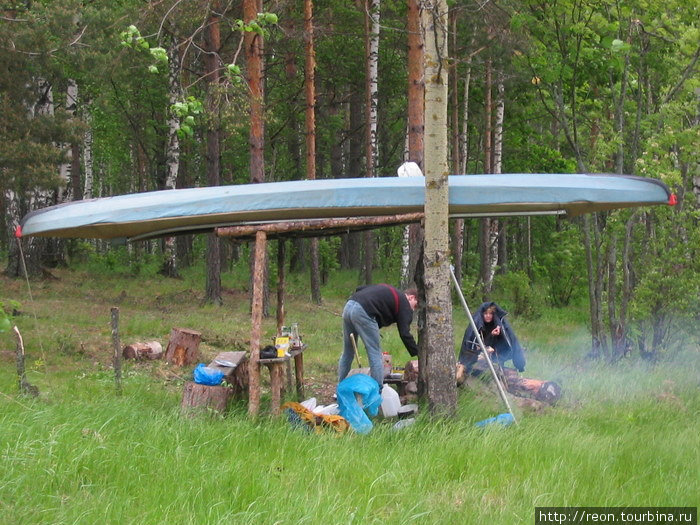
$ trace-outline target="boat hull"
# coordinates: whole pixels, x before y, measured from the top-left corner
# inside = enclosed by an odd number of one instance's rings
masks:
[[[327,179],[169,190],[132,194],[67,203],[34,211],[24,217],[21,223],[21,235],[87,238],[142,238],[196,231],[207,231],[217,227],[261,222],[392,215],[423,211],[425,199],[424,177],[385,177],[368,179]],[[451,216],[487,216],[560,213],[571,215],[629,207],[663,204],[668,202],[670,195],[668,188],[660,181],[637,177],[600,174],[510,174],[506,175],[458,175],[449,177],[449,212]]]

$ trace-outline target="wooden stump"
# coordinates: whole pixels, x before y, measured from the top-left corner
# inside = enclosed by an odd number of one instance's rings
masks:
[[[138,342],[127,345],[122,349],[122,356],[126,359],[135,359],[139,360],[144,359],[153,360],[162,358],[163,354],[162,345],[156,341],[152,341],[146,343]]]
[[[177,366],[187,366],[196,363],[199,359],[199,346],[201,338],[201,333],[196,331],[182,328],[172,328],[170,338],[165,354],[166,361]]]
[[[181,404],[181,411],[185,413],[194,409],[205,409],[207,408],[221,412],[225,412],[229,400],[233,394],[233,389],[229,387],[203,385],[192,382],[186,382],[183,391],[183,396]]]

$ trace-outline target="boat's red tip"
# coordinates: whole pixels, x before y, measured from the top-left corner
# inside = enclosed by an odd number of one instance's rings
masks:
[[[17,238],[21,238],[22,236],[22,230],[21,225],[17,225],[15,232],[15,237]]]
[[[669,198],[668,203],[671,206],[675,206],[677,203],[677,198],[675,194],[671,194]]]

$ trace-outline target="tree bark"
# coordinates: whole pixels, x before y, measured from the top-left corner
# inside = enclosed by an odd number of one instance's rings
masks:
[[[424,51],[423,36],[420,23],[421,13],[421,8],[419,0],[408,0],[407,31],[408,55],[408,85],[407,100],[408,122],[408,161],[415,162],[422,171],[424,167],[424,141],[425,121],[424,98],[425,90],[423,57]],[[420,254],[423,241],[423,228],[418,224],[407,226],[405,230],[407,261],[402,277],[402,286],[409,287],[415,280],[415,270]]]
[[[180,150],[178,131],[180,124],[180,118],[170,110],[167,118],[168,132],[168,139],[166,151],[166,172],[164,189],[175,189],[179,170]],[[171,35],[167,51],[168,55],[168,84],[169,90],[168,97],[170,106],[182,99],[182,91],[180,85],[180,61],[177,49],[177,39]],[[164,260],[160,273],[166,276],[176,278],[179,274],[177,265],[175,237],[166,237],[163,244]]]
[[[181,403],[181,412],[186,415],[191,414],[194,409],[204,410],[209,409],[219,412],[224,412],[233,393],[233,388],[222,386],[214,386],[198,384],[194,382],[188,381],[183,388],[183,397]]]
[[[207,131],[207,153],[206,157],[207,173],[207,181],[210,187],[220,185],[220,164],[219,101],[217,89],[219,82],[218,53],[220,46],[220,10],[217,2],[212,8],[212,12],[209,17],[205,34],[205,47],[207,51],[205,58],[205,64],[207,83],[207,108],[209,115],[209,123]],[[205,300],[218,305],[222,305],[220,239],[215,235],[210,233],[207,237],[207,251],[206,258],[207,274]]]
[[[365,22],[366,80],[365,99],[366,133],[365,141],[366,177],[376,177],[377,155],[377,119],[378,89],[378,67],[380,4],[380,0],[365,0],[364,6],[365,14]],[[366,285],[372,283],[372,278],[374,258],[374,234],[369,230],[363,233],[363,280]]]
[[[423,11],[422,21],[425,33],[425,64],[426,94],[425,98],[426,126],[425,138],[426,180],[424,276],[426,307],[425,341],[421,341],[421,349],[425,357],[425,366],[422,374],[430,412],[435,416],[452,416],[456,411],[455,357],[452,327],[452,309],[449,266],[448,195],[447,82],[448,61],[447,42],[447,4],[445,0],[438,0],[431,9]]]
[[[304,0],[304,36],[306,53],[305,58],[305,86],[306,104],[305,121],[306,127],[306,163],[307,179],[316,180],[316,133],[315,114],[316,104],[315,81],[315,71],[316,65],[314,43],[313,10],[313,0]],[[320,285],[319,251],[319,238],[312,238],[310,242],[310,280],[312,301],[316,304],[321,304],[322,300]]]
[[[249,398],[248,413],[254,416],[258,414],[260,403],[260,348],[263,311],[263,301],[264,271],[266,255],[266,234],[260,230],[256,235],[254,255],[254,262],[252,304],[252,324],[250,340],[249,392]]]
[[[264,83],[263,44],[263,37],[254,31],[244,32],[244,43],[247,66],[247,77],[250,94],[250,131],[249,135],[250,145],[250,180],[254,183],[265,182],[264,163]],[[256,19],[258,13],[262,12],[262,2],[258,0],[243,0],[243,17],[246,24]]]
[[[183,328],[173,328],[170,334],[170,338],[165,353],[165,360],[173,365],[181,367],[190,365],[196,363],[200,357],[199,346],[201,339],[201,333],[197,331]]]

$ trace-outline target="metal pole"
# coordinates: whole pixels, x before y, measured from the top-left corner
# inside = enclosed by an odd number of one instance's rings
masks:
[[[494,368],[492,361],[480,335],[458,282],[454,273],[453,267],[450,265],[450,272],[454,286],[457,291],[468,318],[471,326],[475,333],[478,344],[482,350],[497,386],[501,398],[506,406],[514,421],[517,425],[517,421],[514,414],[504,389]]]

